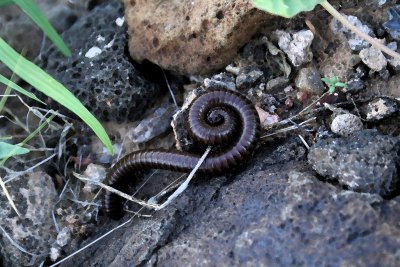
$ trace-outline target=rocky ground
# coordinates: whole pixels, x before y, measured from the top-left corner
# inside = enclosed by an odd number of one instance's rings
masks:
[[[191,5],[191,1],[125,1],[125,12],[121,1],[85,1],[78,5],[72,1],[43,1],[39,2],[71,48],[73,56],[65,59],[48,42],[9,30],[23,24],[19,29],[32,33],[29,22],[13,7],[0,10],[0,35],[19,50],[24,43],[30,45],[27,56],[64,84],[102,121],[111,137],[118,155],[142,148],[166,148],[193,149],[184,132],[180,110],[191,91],[218,88],[241,91],[255,103],[263,128],[261,139],[254,155],[243,168],[219,177],[196,176],[186,191],[169,206],[157,212],[140,208],[140,214],[129,213],[120,221],[110,221],[102,212],[102,193],[93,181],[103,181],[107,168],[118,159],[109,155],[88,129],[73,117],[58,117],[33,145],[52,149],[35,151],[38,160],[50,159],[40,164],[22,156],[7,163],[0,173],[22,215],[18,218],[4,195],[0,193],[1,264],[5,266],[48,266],[81,249],[86,248],[60,264],[64,266],[171,266],[180,265],[203,266],[400,266],[400,198],[399,171],[400,164],[399,91],[400,64],[357,37],[320,8],[291,19],[279,18],[254,9],[247,0],[227,1],[202,1],[197,5]],[[400,8],[395,1],[331,1],[349,20],[371,36],[383,40],[395,51],[400,39]],[[148,183],[138,191],[137,197],[145,199],[156,194],[178,178],[178,173],[158,172],[142,178]],[[331,95],[321,79],[334,77],[347,84],[346,88],[337,87]],[[1,135],[22,134],[18,127],[1,117]],[[15,99],[6,116],[24,117],[27,110],[15,108],[21,103]],[[72,116],[49,99],[39,96],[52,108]],[[91,179],[92,183],[79,181],[73,171]],[[129,209],[136,212],[139,208],[129,204]]]

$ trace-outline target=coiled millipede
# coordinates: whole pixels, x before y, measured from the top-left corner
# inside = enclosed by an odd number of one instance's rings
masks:
[[[191,137],[198,142],[206,145],[215,147],[222,146],[227,149],[210,154],[205,160],[197,172],[214,175],[219,174],[238,165],[251,154],[255,147],[258,139],[260,128],[259,118],[253,104],[243,94],[228,90],[212,90],[201,94],[191,103],[187,116],[187,124]],[[128,185],[132,183],[140,172],[145,169],[160,169],[181,172],[190,172],[198,162],[200,155],[192,154],[179,151],[153,150],[141,150],[126,155],[117,162],[109,171],[107,175],[107,184],[115,189],[126,192]],[[106,190],[104,203],[107,215],[115,220],[123,216],[123,198]]]

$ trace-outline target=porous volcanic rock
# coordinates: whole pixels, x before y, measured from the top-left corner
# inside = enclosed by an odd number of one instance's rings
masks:
[[[190,0],[178,1],[136,0],[124,0],[125,6],[125,18],[128,24],[130,37],[129,48],[132,58],[139,61],[146,59],[164,68],[184,74],[197,74],[210,72],[226,66],[236,55],[237,51],[259,28],[264,22],[274,17],[273,16],[257,9],[252,5],[250,0],[227,1],[223,0],[194,1]]]
[[[348,137],[338,138],[331,138],[319,141],[311,148],[308,157],[309,162],[315,171],[328,180],[336,180],[341,184],[348,187],[351,190],[367,193],[374,193],[384,196],[388,195],[397,189],[399,172],[400,158],[400,139],[396,137],[381,134],[375,130],[363,130],[354,133]]]
[[[248,167],[233,177],[221,177],[210,179],[199,177],[192,182],[187,190],[169,206],[157,213],[151,218],[138,218],[128,226],[115,232],[81,254],[66,262],[65,266],[210,266],[330,266],[334,267],[347,266],[398,266],[399,262],[398,249],[400,245],[400,228],[398,223],[400,211],[400,197],[389,200],[382,199],[379,195],[359,193],[345,190],[320,180],[312,174],[304,162],[306,150],[299,152],[302,143],[293,139],[286,144],[277,147],[272,144],[255,154]],[[160,180],[153,180],[151,184],[158,184]]]
[[[94,115],[102,120],[123,121],[136,119],[142,114],[149,103],[155,100],[160,91],[159,86],[147,79],[137,65],[130,61],[129,55],[126,51],[127,35],[126,23],[123,22],[123,4],[117,0],[113,0],[92,10],[87,16],[82,17],[68,30],[62,35],[72,52],[72,56],[66,58],[52,46],[44,53],[41,64],[44,69],[71,90]],[[54,108],[60,109],[59,105],[55,104]]]

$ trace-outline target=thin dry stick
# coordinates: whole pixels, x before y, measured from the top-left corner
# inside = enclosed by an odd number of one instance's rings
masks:
[[[24,253],[28,254],[28,255],[36,257],[41,255],[34,254],[29,252],[18,244],[15,240],[13,240],[11,236],[6,232],[4,228],[0,225],[0,229],[3,233],[4,235],[16,248]]]
[[[70,180],[67,180],[60,194],[59,195],[57,200],[52,209],[52,216],[57,233],[59,233],[60,232],[57,220],[55,216],[55,215],[54,211],[59,202],[61,201],[68,186]]]
[[[171,196],[169,196],[167,200],[156,208],[156,210],[160,210],[166,207],[187,188],[189,183],[192,179],[197,171],[208,155],[211,150],[211,146],[209,146],[206,150],[205,152],[199,160],[193,170],[192,170],[187,178],[178,188]]]
[[[85,181],[89,181],[96,184],[105,189],[126,199],[133,202],[148,208],[153,209],[157,209],[158,207],[158,205],[151,204],[145,203],[147,202],[135,198],[125,193],[115,189],[114,188],[104,184],[103,183],[94,181],[84,176],[77,173],[73,172],[73,175],[80,180]]]
[[[298,136],[302,142],[309,151],[310,147],[303,137],[300,135],[298,135]]]
[[[114,228],[109,231],[96,239],[83,247],[80,249],[69,255],[63,259],[57,262],[50,266],[51,267],[57,266],[58,265],[69,259],[79,253],[96,243],[118,229],[119,229],[128,224],[135,218],[136,214],[129,219],[125,222]],[[143,207],[137,212],[139,213],[144,207]]]
[[[282,133],[298,129],[302,127],[303,126],[308,126],[310,122],[315,120],[316,118],[317,117],[313,117],[301,123],[291,126],[276,130],[275,132],[261,136],[260,138],[264,138],[279,134],[280,133]]]
[[[0,178],[0,187],[1,187],[9,202],[12,207],[18,216],[19,218],[21,215],[14,202],[12,199],[12,198],[1,177]]]
[[[179,185],[178,181],[182,179],[186,174],[183,174],[168,185],[167,185],[165,189],[161,191],[157,194],[149,199],[148,202],[149,203],[158,203],[158,199],[163,196],[167,194],[171,191],[179,187]]]
[[[43,164],[51,159],[56,156],[56,154],[52,154],[52,155],[47,158],[46,158],[33,166],[23,171],[19,172],[14,172],[11,176],[10,174],[10,178],[4,181],[4,184],[6,184],[11,181],[19,177],[32,171],[36,168]]]
[[[179,108],[178,104],[177,103],[176,99],[170,86],[169,82],[165,73],[163,69],[162,68],[162,72],[166,81],[167,86],[172,98],[174,103],[177,108]]]
[[[154,175],[155,174],[157,173],[157,170],[153,172],[144,182],[131,196],[134,197],[146,184]]]

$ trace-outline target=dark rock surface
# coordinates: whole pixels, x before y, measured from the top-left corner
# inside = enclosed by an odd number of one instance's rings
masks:
[[[240,70],[236,79],[236,84],[238,89],[240,90],[247,89],[254,85],[261,80],[263,76],[263,72],[259,69],[257,67],[251,66],[250,67],[244,68]]]
[[[399,206],[400,199],[384,200],[378,195],[346,191],[319,180],[309,171],[305,164],[305,150],[300,149],[300,142],[292,140],[281,146],[271,144],[261,151],[257,152],[248,167],[235,177],[220,177],[209,180],[198,178],[189,187],[172,205],[157,213],[150,219],[136,219],[128,226],[117,231],[80,255],[67,262],[66,266],[82,265],[87,266],[220,266],[398,266],[400,262],[398,249],[400,245]],[[121,222],[112,222],[111,228],[117,225]]]
[[[308,157],[309,163],[312,165],[313,169],[328,180],[336,180],[341,184],[346,186],[350,189],[358,192],[373,193],[386,196],[396,189],[399,181],[399,174],[398,170],[400,163],[400,139],[395,137],[381,134],[374,130],[364,130],[355,133],[347,138],[334,138],[322,140],[316,143],[310,150]]]
[[[206,89],[219,89],[236,90],[235,77],[231,74],[226,72],[222,72],[204,80],[204,85]]]
[[[42,67],[73,92],[96,117],[105,120],[113,120],[122,121],[135,119],[141,115],[160,91],[159,87],[145,78],[136,65],[130,61],[126,48],[127,44],[127,29],[122,20],[123,16],[123,6],[121,1],[114,0],[105,5],[97,7],[87,16],[81,18],[67,31],[63,35],[64,40],[69,46],[73,55],[67,59],[52,46],[43,54]]]

